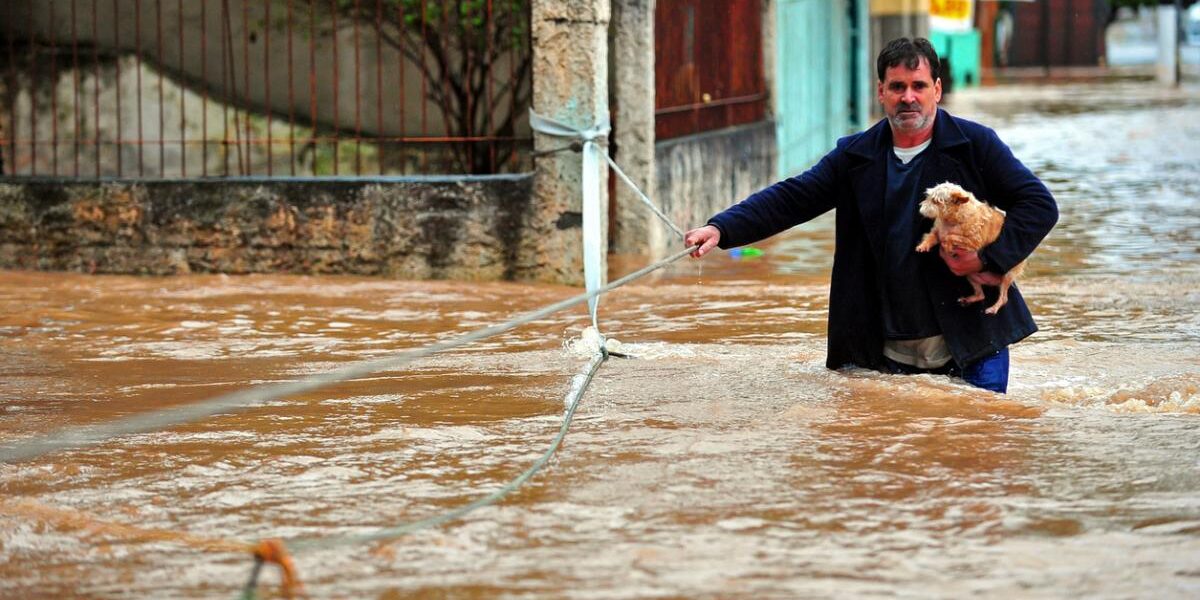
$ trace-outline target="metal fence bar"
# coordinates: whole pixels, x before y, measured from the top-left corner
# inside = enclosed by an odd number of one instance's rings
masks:
[[[253,138],[250,117],[246,107],[250,104],[249,92],[250,84],[250,63],[249,40],[250,27],[249,8],[249,0],[242,0],[242,21],[241,25],[242,33],[243,62],[242,66],[243,76],[242,102],[239,110],[235,112],[235,120],[239,112],[244,123],[245,135],[244,141],[239,138],[239,165],[243,176],[248,175],[250,171],[250,143]],[[246,146],[244,154],[241,149],[243,142]]]
[[[237,99],[237,78],[234,55],[232,17],[228,0],[222,0],[223,18],[223,56],[228,65],[227,72],[228,76],[224,87],[226,95],[233,99]],[[237,153],[239,175],[246,175],[241,142],[241,129],[237,112],[235,110],[233,124],[234,143]],[[230,102],[223,102],[225,117],[223,141],[225,148],[226,175],[228,175],[229,146],[230,142],[229,133],[230,126],[228,117],[230,106]]]
[[[362,173],[361,153],[362,131],[361,108],[362,93],[361,88],[361,44],[359,24],[360,6],[360,0],[354,0],[355,17],[353,22],[354,55],[356,68],[354,73],[355,91],[355,110],[354,114],[355,140],[355,165],[356,173]]]
[[[288,60],[288,80],[289,134],[288,138],[290,175],[296,177],[295,136],[295,105],[293,33],[294,0],[288,0],[287,9],[287,38]]]
[[[207,1],[200,2],[200,18],[201,76],[202,85],[201,96],[201,152],[202,156],[201,165],[201,177],[208,177],[208,91],[210,86],[208,82],[208,56]]]
[[[270,34],[272,28],[270,8],[272,1],[264,2],[265,12],[264,20],[266,24],[264,28],[263,60],[264,70],[266,115],[267,123],[266,129],[269,142],[266,147],[267,155],[267,176],[273,176],[273,142],[272,119],[273,109],[271,101],[271,75]]]
[[[460,107],[464,115],[461,121],[465,126],[465,133],[470,136],[474,134],[474,122],[472,110],[473,83],[471,79],[471,69],[469,65],[472,63],[474,43],[469,33],[472,15],[468,12],[460,12],[458,16],[459,27],[462,31],[462,36],[469,38],[464,45],[466,57],[463,76],[464,80],[463,86],[464,105]],[[475,144],[468,144],[466,148],[466,169],[470,172],[475,172],[474,156]]]
[[[448,84],[450,66],[444,57],[439,62],[439,80],[442,93],[446,99],[443,104],[440,111],[443,122],[443,133],[447,134],[451,129],[450,112],[453,108],[452,94],[450,92]],[[438,30],[443,39],[448,39],[449,35],[449,21],[444,5],[439,14],[440,20]]]
[[[73,176],[78,177],[80,162],[80,143],[82,138],[80,76],[77,26],[77,0],[71,0],[70,7],[71,54],[72,58],[73,114],[74,133],[72,142],[73,148]]]
[[[30,114],[30,138],[31,172],[32,176],[37,176],[37,116],[38,112],[37,105],[37,93],[30,93],[30,100],[31,107]],[[34,35],[33,14],[33,3],[28,3],[27,8],[27,38],[29,42],[30,70],[31,78],[34,82],[38,79],[37,43]]]
[[[509,65],[509,81],[511,86],[516,80],[516,56],[510,56]],[[510,147],[510,160],[515,167],[517,156],[518,151],[515,141]],[[510,3],[510,18],[515,21],[517,8],[514,4]],[[515,100],[516,90],[514,84],[510,92],[510,100]],[[510,42],[514,48],[518,42],[515,35]]]
[[[121,69],[121,61],[119,56],[115,63],[115,73],[117,85],[115,85],[116,109],[116,132],[115,136],[116,164],[116,172],[118,177],[123,176],[123,156],[121,139],[123,132]],[[114,27],[114,44],[117,48],[121,48],[120,31],[120,27]],[[113,16],[114,20],[117,20],[118,14],[118,4],[119,0],[113,0],[112,4]]]
[[[181,175],[186,179],[187,171],[186,113],[186,94],[180,93],[180,133],[184,142],[180,144],[180,163]],[[178,67],[180,74],[186,70],[185,53],[184,0],[178,0],[178,20]]]
[[[316,135],[316,125],[318,122],[317,88],[316,45],[311,41],[316,39],[315,2],[310,2],[309,7],[309,87],[310,109],[310,122],[314,125],[313,134]],[[311,146],[314,157],[315,157],[317,148],[314,142]],[[318,175],[315,158],[314,160],[313,174]]]
[[[375,36],[376,68],[376,133],[384,131],[383,120],[383,68],[382,35],[380,31]],[[376,9],[375,13],[376,23],[382,26],[384,19],[382,0],[376,0]],[[377,152],[376,158],[379,176],[384,174],[384,161],[381,153]]]
[[[763,101],[767,98],[767,93],[759,93],[750,95],[718,99],[705,102],[686,104],[656,109],[654,112],[655,116],[697,111],[710,108],[726,107],[741,104],[751,104]]]
[[[221,32],[219,42],[221,46],[221,87],[223,95],[230,96],[229,75],[228,39],[228,6],[226,0],[222,0],[221,17]],[[224,177],[229,177],[229,138],[228,134],[229,120],[229,102],[222,102],[222,123],[221,148],[223,167],[223,173]]]
[[[144,130],[143,125],[144,121],[142,83],[142,58],[143,54],[142,45],[141,6],[141,0],[135,0],[135,20],[136,76],[137,110],[138,117],[137,124],[138,142],[144,139]],[[144,152],[144,147],[140,142],[137,146],[138,150],[138,171],[139,177],[145,177]]]
[[[52,139],[53,143],[51,157],[52,170],[51,173],[56,176],[59,175],[58,162],[58,112],[57,91],[59,75],[57,60],[57,47],[51,53],[51,81],[52,87],[51,100],[52,122]],[[49,7],[51,28],[56,22],[56,4],[54,0],[50,0]]]
[[[402,128],[406,127],[407,122],[405,118],[406,114],[405,97],[406,83],[406,71],[403,58],[403,53],[398,49],[401,59],[396,61],[397,65],[398,77],[400,84],[397,91],[397,103],[399,106],[399,121]],[[403,2],[397,2],[397,38],[403,34],[403,29],[406,22]],[[403,156],[404,149],[401,145],[398,149],[397,155]]]
[[[165,171],[165,143],[162,139],[163,134],[166,130],[165,116],[164,72],[165,68],[162,18],[162,0],[155,0],[156,7],[157,51],[158,94],[159,100],[158,106],[159,124],[159,171],[160,177]]]
[[[334,176],[339,175],[339,153],[341,124],[339,119],[340,99],[340,80],[339,65],[340,61],[335,59],[333,63],[333,132],[334,139],[332,151],[332,167]],[[338,40],[339,36],[337,0],[331,0],[332,6],[332,50],[334,58],[340,56],[338,49]]]
[[[422,112],[421,121],[421,131],[423,136],[428,136],[428,82],[429,78],[427,74],[426,52],[422,49],[417,50],[420,52],[421,78],[421,108]],[[426,34],[427,24],[426,18],[427,12],[426,0],[421,0],[420,16],[421,22],[421,37],[425,38]],[[420,163],[423,170],[427,167],[427,157],[422,153]],[[403,23],[399,26],[403,29]]]
[[[100,0],[91,0],[92,10],[91,16],[92,22],[92,37],[93,59],[94,85],[93,121],[95,129],[94,137],[95,155],[95,161],[94,176],[99,178],[101,174],[102,154],[100,117],[101,75],[102,77],[99,55],[98,6]]]
[[[485,122],[487,131],[494,131],[494,124],[493,120],[495,107],[494,86],[494,75],[489,67],[486,85],[486,109]],[[487,60],[491,61],[495,59],[493,43],[495,24],[493,20],[493,0],[487,0],[486,7],[486,52]],[[489,145],[489,169],[493,171],[496,169],[496,144],[493,140]]]
[[[8,142],[0,147],[0,176],[17,172],[16,156],[17,149],[12,139],[0,141]],[[18,85],[17,78],[17,63],[15,43],[15,35],[10,34],[6,36],[7,40],[9,67],[9,80],[14,86]],[[8,111],[9,121],[6,130],[10,136],[15,139],[17,130],[17,117],[15,109]]]

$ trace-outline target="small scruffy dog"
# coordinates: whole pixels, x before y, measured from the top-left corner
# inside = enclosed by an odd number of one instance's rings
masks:
[[[994,241],[999,236],[1005,220],[1004,212],[976,199],[973,194],[954,183],[946,182],[929,189],[919,207],[920,214],[934,220],[933,228],[923,238],[916,248],[917,252],[927,252],[940,243],[950,251],[978,251]],[[999,289],[999,299],[984,312],[994,316],[1007,302],[1008,289],[1023,272],[1025,265],[1023,261],[1004,274]],[[960,298],[959,303],[964,305],[984,300],[982,284],[973,277],[967,276],[975,292],[972,296]]]

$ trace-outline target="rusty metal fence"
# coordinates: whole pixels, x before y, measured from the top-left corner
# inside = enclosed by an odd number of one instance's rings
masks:
[[[531,139],[526,116],[531,90],[530,0],[3,0],[0,11],[0,176],[159,178],[262,176],[362,176],[425,173],[490,173],[526,170]]]
[[[763,19],[761,0],[658,0],[655,6],[656,138],[662,140],[685,136],[742,124],[765,120],[768,97],[763,69],[762,25]]]

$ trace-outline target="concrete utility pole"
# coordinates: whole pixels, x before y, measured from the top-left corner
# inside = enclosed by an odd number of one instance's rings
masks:
[[[1177,86],[1180,82],[1179,40],[1179,20],[1181,12],[1178,0],[1164,0],[1158,7],[1157,11],[1158,49],[1158,58],[1156,68],[1156,74],[1158,82],[1171,86]]]
[[[613,7],[612,65],[613,73],[614,122],[613,157],[624,172],[653,200],[662,205],[655,191],[655,35],[654,28],[656,0],[618,0]],[[615,197],[609,200],[615,204],[614,231],[610,232],[613,250],[618,253],[654,254],[676,239],[666,239],[672,235],[642,203],[634,191],[623,183],[617,184]]]
[[[870,44],[867,53],[867,62],[869,71],[872,75],[870,81],[874,81],[874,59],[888,42],[899,37],[929,37],[929,0],[869,0]],[[868,103],[869,108],[868,121],[881,117],[882,113],[879,104],[873,100],[875,87],[872,83],[869,87],[868,97],[873,99]]]
[[[610,0],[534,0],[532,5],[533,61],[533,109],[540,114],[585,131],[608,119],[608,28],[611,11]],[[529,231],[522,256],[536,257],[537,264],[529,266],[522,275],[530,279],[577,284],[583,282],[582,207],[581,154],[567,151],[537,157]],[[602,162],[598,177],[602,223],[608,219],[607,168]],[[554,150],[566,145],[563,139],[534,133],[534,152]],[[605,271],[608,237],[606,225],[601,231],[601,272]]]

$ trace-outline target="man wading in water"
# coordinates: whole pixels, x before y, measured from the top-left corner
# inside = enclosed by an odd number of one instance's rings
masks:
[[[996,315],[984,315],[982,307],[994,302],[1000,275],[1027,258],[1058,220],[1057,205],[1047,188],[1013,154],[990,128],[953,116],[938,107],[942,92],[938,55],[927,40],[902,38],[890,42],[877,57],[877,94],[887,118],[865,131],[844,138],[810,170],[759,191],[685,234],[685,246],[701,245],[692,255],[699,258],[715,247],[733,248],[764,239],[836,208],[836,242],[829,303],[827,367],[834,369],[852,365],[892,373],[936,373],[957,376],[978,387],[1005,393],[1010,362],[1007,347],[1037,330],[1020,292],[1013,286],[1006,306]],[[930,224],[917,213],[924,190],[949,180],[1008,213],[1000,238],[979,252],[950,253],[943,244],[939,255],[913,251]],[[973,292],[965,276],[972,274],[984,281],[988,297],[984,304],[959,305],[958,299]]]

